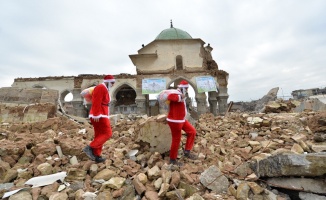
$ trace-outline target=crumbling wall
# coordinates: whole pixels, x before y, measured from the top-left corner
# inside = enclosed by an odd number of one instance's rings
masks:
[[[22,105],[18,105],[14,106],[9,104],[0,104],[0,122],[9,122],[13,123],[26,122],[36,122],[43,121],[49,118],[53,118],[55,115],[57,111],[57,109],[55,105],[50,103],[36,103],[38,104]]]
[[[242,112],[263,112],[266,104],[271,101],[275,101],[277,99],[277,95],[279,88],[280,87],[275,87],[277,88],[272,88],[269,92],[260,99],[249,102],[235,102],[233,103],[233,107],[231,110],[235,111],[238,110]]]
[[[295,108],[295,112],[310,111],[322,111],[326,110],[326,96],[324,95],[319,95],[315,96],[312,96],[305,100],[301,102],[301,104]]]
[[[57,104],[58,98],[59,95],[57,90],[48,89],[36,88],[25,88],[25,89],[13,87],[2,87],[4,88],[0,88],[0,103],[23,104],[44,103],[48,103]]]
[[[54,117],[57,110],[57,104],[59,95],[57,90],[53,90],[37,88],[22,89],[13,87],[7,87],[3,88],[0,88],[0,122],[31,122],[42,121]]]

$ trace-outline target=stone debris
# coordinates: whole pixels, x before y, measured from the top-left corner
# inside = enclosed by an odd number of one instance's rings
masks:
[[[267,183],[272,186],[275,185],[279,186],[280,187],[289,187],[289,186],[294,190],[300,191],[303,187],[306,192],[309,192],[317,194],[326,194],[326,183],[324,179],[320,179],[302,178],[297,178],[289,177],[285,178],[283,177],[279,177],[277,178],[272,178],[268,179]]]
[[[326,132],[326,112],[278,113],[249,113],[231,112],[226,116],[215,116],[209,113],[201,115],[194,125],[197,131],[197,135],[193,151],[199,156],[199,160],[190,160],[183,156],[181,148],[185,142],[185,136],[182,140],[179,158],[185,165],[181,167],[169,165],[169,147],[171,139],[169,128],[162,115],[152,117],[132,115],[116,115],[111,117],[114,121],[112,138],[105,143],[102,155],[108,159],[103,163],[96,163],[92,161],[82,152],[82,148],[86,146],[93,137],[93,128],[86,120],[80,121],[73,120],[64,115],[57,114],[44,120],[29,122],[19,121],[1,122],[0,127],[0,197],[8,192],[24,188],[7,198],[13,199],[128,199],[156,200],[161,199],[209,200],[220,199],[290,199],[294,192],[297,198],[308,199],[310,195],[317,199],[325,198],[326,150],[326,145],[324,140]],[[52,175],[59,173],[66,173],[64,180],[55,181],[48,184],[32,187],[26,183],[33,178]]]
[[[278,87],[272,89],[265,95],[261,99],[248,102],[232,102],[230,110],[234,111],[247,112],[253,112],[260,113],[258,112],[269,113],[275,113],[294,112],[298,113],[303,112],[321,112],[326,111],[326,95],[320,95],[310,96],[309,98],[301,99],[290,99],[286,100],[282,98],[277,98],[277,94],[279,89]]]
[[[265,159],[254,162],[252,168],[257,176],[266,177],[270,177],[293,176],[305,176],[310,177],[323,176],[326,172],[326,152],[321,153],[299,154],[295,152],[292,154],[287,153],[283,154],[279,154],[271,156]]]

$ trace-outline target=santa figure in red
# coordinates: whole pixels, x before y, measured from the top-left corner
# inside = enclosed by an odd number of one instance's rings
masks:
[[[197,159],[197,156],[189,152],[193,149],[196,133],[195,129],[186,118],[187,113],[186,98],[186,93],[189,86],[188,81],[182,80],[178,86],[177,90],[181,93],[177,94],[173,93],[169,94],[167,98],[170,102],[170,106],[169,111],[167,118],[168,124],[171,130],[172,137],[172,141],[170,151],[170,163],[175,165],[182,166],[183,164],[177,161],[178,151],[180,145],[182,133],[181,134],[182,129],[186,133],[187,137],[184,152],[185,157],[192,159]]]
[[[83,150],[90,159],[98,163],[100,162],[104,162],[105,158],[101,157],[103,145],[107,140],[111,138],[112,134],[112,131],[109,118],[109,104],[111,99],[109,92],[110,88],[114,85],[115,81],[114,77],[111,75],[105,75],[103,82],[95,87],[92,93],[92,104],[89,116],[94,129],[94,137],[93,141],[83,149]]]

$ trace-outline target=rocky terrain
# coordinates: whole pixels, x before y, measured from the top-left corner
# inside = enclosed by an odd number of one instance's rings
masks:
[[[153,148],[152,139],[146,141],[143,128],[149,123],[161,133],[161,126],[166,127],[164,116],[149,117],[132,115],[126,116],[120,115],[112,117],[113,137],[104,144],[103,155],[107,160],[103,163],[91,162],[81,149],[93,139],[93,129],[87,120],[77,120],[64,115],[56,114],[43,121],[29,123],[23,122],[1,123],[0,130],[0,195],[6,199],[56,200],[67,199],[145,200],[174,199],[179,200],[250,199],[260,200],[267,199],[326,199],[326,143],[326,112],[278,113],[254,113],[230,112],[225,116],[201,115],[198,120],[191,120],[198,131],[193,152],[199,156],[198,160],[192,161],[183,157],[181,146],[179,158],[184,164],[181,168],[169,164],[169,151],[152,151],[159,146]],[[162,147],[170,139],[168,130],[165,137],[158,138]],[[184,136],[181,144],[185,142]]]

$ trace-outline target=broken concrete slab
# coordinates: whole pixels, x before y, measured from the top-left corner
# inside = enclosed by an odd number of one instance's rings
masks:
[[[326,194],[326,183],[324,179],[317,179],[307,178],[301,177],[303,178],[283,177],[280,177],[276,178],[268,178],[266,183],[273,187],[282,188],[300,191],[309,192],[320,194]]]
[[[32,185],[32,187],[38,187],[42,186],[49,185],[58,180],[64,181],[64,179],[67,175],[67,173],[65,172],[58,172],[58,173],[36,177],[34,177],[25,182],[25,184],[30,185]]]
[[[214,166],[211,166],[200,175],[200,180],[203,185],[209,189],[210,189],[217,193],[227,192],[229,185],[228,179],[223,174],[218,167],[213,165]]]
[[[171,140],[172,142],[172,137],[170,131],[170,129],[166,122],[162,122],[159,118],[157,121],[155,117],[148,118],[144,123],[140,124],[141,128],[139,130],[136,140],[137,142],[141,141],[146,142],[150,145],[150,150],[151,152],[155,152],[164,153],[170,150]]]
[[[300,192],[299,194],[299,198],[302,200],[326,200],[326,197],[323,195],[311,194],[313,193]]]
[[[252,167],[258,177],[268,177],[291,176],[305,176],[312,177],[323,176],[326,172],[326,152],[320,152],[322,153],[299,154],[287,154],[277,155],[271,156],[265,159],[252,163]]]

